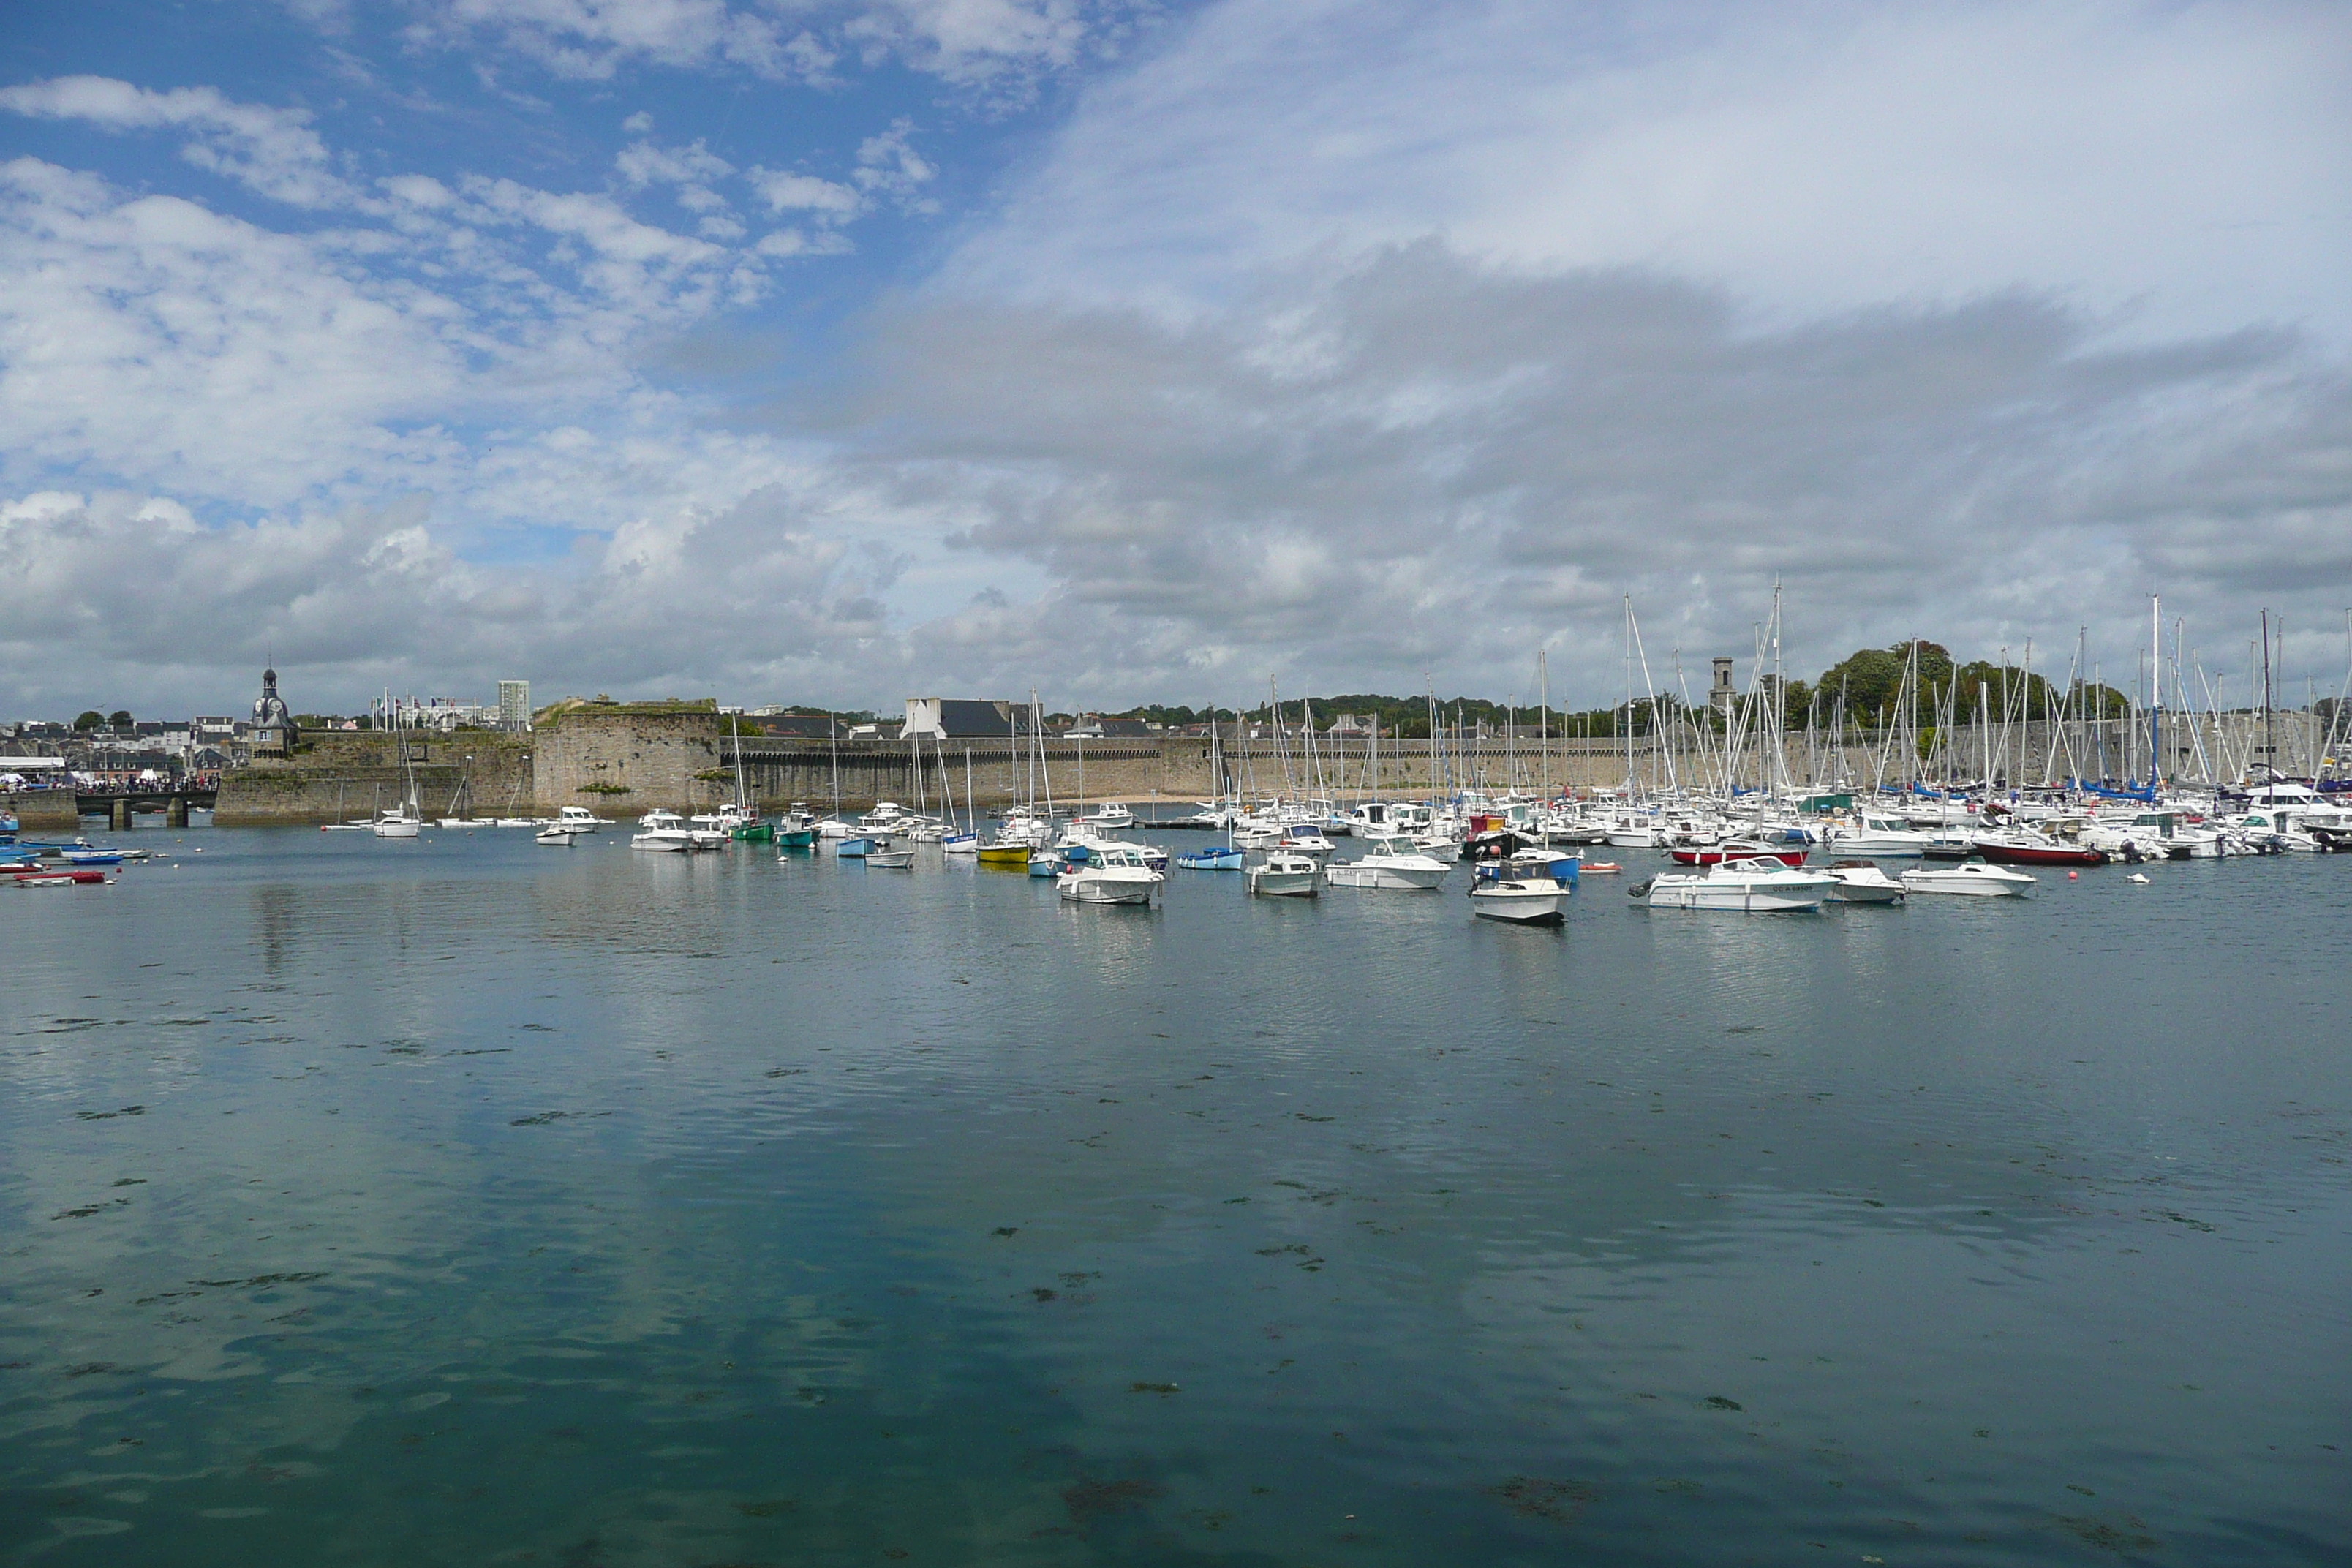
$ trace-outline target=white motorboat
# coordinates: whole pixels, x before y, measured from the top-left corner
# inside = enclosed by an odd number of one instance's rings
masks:
[[[1265,863],[1250,868],[1246,873],[1249,890],[1253,895],[1312,898],[1318,895],[1327,875],[1318,862],[1305,855],[1278,850],[1269,855]]]
[[[1906,871],[1901,879],[1907,891],[1915,893],[1934,893],[1980,896],[2022,896],[2035,885],[2038,879],[2011,868],[1971,860],[1957,864],[1924,867]]]
[[[437,819],[437,826],[446,829],[467,829],[492,827],[496,826],[495,819],[484,819],[445,816]]]
[[[421,817],[413,805],[405,804],[383,810],[371,824],[371,830],[378,838],[397,839],[412,839],[418,837],[423,825]]]
[[[1784,912],[1817,910],[1832,893],[1838,880],[1825,870],[1796,869],[1770,860],[1743,860],[1719,864],[1700,874],[1664,874],[1627,890],[1633,896],[1645,897],[1650,908],[1724,910],[1742,912]]]
[[[1354,860],[1332,865],[1327,872],[1327,881],[1334,887],[1407,890],[1437,889],[1450,870],[1446,862],[1417,850],[1409,839],[1386,834],[1370,838],[1369,853]]]
[[[597,817],[585,808],[576,805],[564,805],[560,810],[554,824],[568,831],[579,833],[593,833],[612,824],[608,820]]]
[[[1906,889],[1901,881],[1888,877],[1874,863],[1864,860],[1841,860],[1825,868],[1837,884],[1830,895],[1831,901],[1852,903],[1889,903],[1900,901],[1905,896]]]
[[[1560,905],[1569,895],[1560,884],[1548,878],[1527,880],[1507,879],[1475,882],[1468,892],[1473,913],[1481,918],[1518,924],[1555,924],[1563,920]]]
[[[1336,846],[1317,826],[1310,825],[1295,825],[1286,829],[1279,837],[1278,847],[1285,852],[1326,859],[1336,852]]]
[[[639,820],[637,832],[633,835],[630,843],[633,849],[654,852],[684,853],[691,851],[694,847],[692,836],[684,820],[677,814],[656,808],[648,812]]]
[[[890,869],[911,869],[915,851],[911,848],[878,847],[869,851],[864,858],[869,868]]]
[[[562,826],[551,826],[536,834],[534,841],[541,846],[572,847],[582,835],[574,830]]]
[[[1134,827],[1137,820],[1130,810],[1121,803],[1106,803],[1081,819],[1090,827],[1099,832],[1123,831]]]
[[[1165,879],[1148,866],[1139,851],[1125,846],[1110,844],[1093,847],[1085,861],[1072,863],[1055,876],[1056,889],[1064,900],[1085,903],[1109,904],[1148,904]]]

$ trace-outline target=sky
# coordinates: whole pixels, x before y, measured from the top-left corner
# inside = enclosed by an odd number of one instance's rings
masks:
[[[1300,0],[184,0],[172,5],[0,8],[0,718],[229,710],[250,700],[266,660],[299,710],[348,711],[383,689],[488,700],[499,678],[566,692],[894,709],[905,695],[1043,696],[1056,708],[1255,701],[1268,689],[1536,696],[1540,652],[1555,706],[1621,700],[1628,598],[1656,685],[1734,654],[1744,682],[1778,584],[1790,674],[1914,635],[2064,677],[2077,647],[2126,689],[2148,644],[2152,594],[2191,700],[2246,701],[2259,613],[2282,620],[2281,698],[2337,690],[2352,647],[2352,10],[2324,4],[1620,4]]]

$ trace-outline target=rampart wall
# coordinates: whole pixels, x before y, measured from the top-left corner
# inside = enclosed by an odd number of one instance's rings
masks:
[[[213,821],[221,826],[294,825],[362,818],[404,800],[412,773],[425,816],[493,816],[532,809],[532,738],[481,730],[445,734],[437,732],[320,731],[305,737],[296,757],[261,761],[223,774]]]

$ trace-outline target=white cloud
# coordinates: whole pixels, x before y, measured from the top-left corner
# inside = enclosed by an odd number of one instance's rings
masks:
[[[352,199],[350,188],[332,172],[325,146],[309,124],[308,112],[234,102],[211,87],[179,88],[160,93],[111,79],[86,75],[54,79],[0,89],[0,110],[31,117],[80,121],[110,132],[175,130],[188,134],[181,153],[187,162],[293,205],[313,208],[341,205]]]
[[[2225,330],[2251,318],[2302,322],[2352,335],[2352,305],[2342,284],[2352,239],[2352,12],[2286,3],[2152,5],[2087,0],[2029,6],[1711,5],[1669,12],[1489,0],[1438,8],[1389,3],[1214,7],[1139,68],[1090,87],[1069,127],[962,264],[976,283],[1187,309],[1229,298],[1236,279],[1432,235],[1513,268],[1636,266],[1722,284],[1780,321],[1884,301],[1952,300],[2016,285],[2061,291],[2098,310],[2131,310],[2147,333]]]
[[[865,206],[864,198],[852,187],[811,175],[755,166],[748,172],[747,178],[772,212],[804,211],[816,215],[821,221],[840,221],[857,216]]]
[[[916,152],[911,145],[912,122],[900,118],[886,132],[865,139],[860,145],[854,177],[861,190],[895,200],[905,211],[937,212],[939,204],[921,195],[921,188],[936,177],[936,168]]]
[[[1153,7],[1135,0],[803,0],[789,5],[732,5],[726,0],[446,0],[414,5],[413,41],[454,48],[499,44],[564,78],[607,80],[626,66],[642,63],[681,68],[739,68],[774,79],[827,84],[843,54],[854,54],[871,66],[892,60],[959,86],[1019,93],[1035,78],[1121,47]]]
[[[633,190],[656,183],[686,185],[704,184],[733,174],[733,166],[708,151],[704,140],[698,138],[690,146],[664,148],[646,141],[634,142],[615,156],[615,168]]]

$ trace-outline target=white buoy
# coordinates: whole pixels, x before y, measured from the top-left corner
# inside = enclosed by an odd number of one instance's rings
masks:
[[[2127,877],[2126,880],[2132,883],[2145,885],[2150,883],[2150,879],[2144,874],[2134,872]]]

